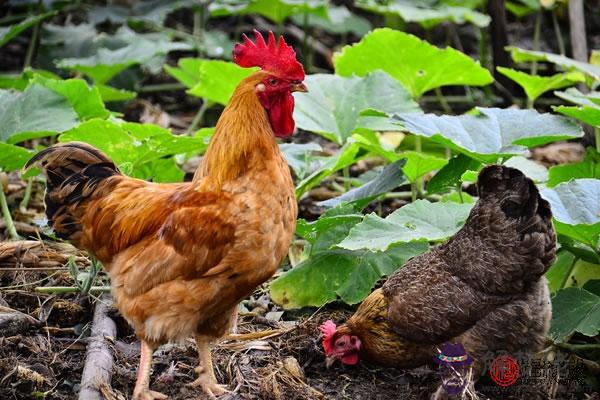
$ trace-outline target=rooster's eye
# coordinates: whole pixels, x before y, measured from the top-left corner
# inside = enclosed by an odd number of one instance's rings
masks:
[[[269,80],[269,84],[272,86],[276,86],[278,84],[278,80],[273,78],[270,78]]]

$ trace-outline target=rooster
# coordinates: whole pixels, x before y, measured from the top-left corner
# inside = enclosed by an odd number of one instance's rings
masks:
[[[273,275],[287,252],[295,227],[297,212],[293,183],[289,168],[277,145],[275,137],[288,137],[294,132],[292,91],[305,91],[303,66],[297,61],[294,51],[282,37],[277,41],[271,31],[266,42],[260,33],[255,31],[255,43],[246,36],[233,49],[233,60],[242,67],[261,67],[238,85],[228,105],[223,111],[202,162],[191,183],[156,184],[124,176],[107,156],[91,146],[76,142],[55,145],[40,152],[27,163],[26,168],[38,163],[44,171],[47,184],[45,200],[47,218],[57,235],[88,251],[103,263],[110,276],[114,300],[121,313],[133,327],[141,342],[140,364],[133,396],[135,400],[162,399],[167,396],[148,389],[153,350],[165,342],[179,342],[194,336],[198,349],[200,365],[196,370],[200,376],[191,385],[200,387],[213,398],[227,390],[216,382],[211,359],[211,344],[226,333],[235,322],[237,303]]]
[[[368,296],[349,320],[338,328],[330,320],[320,327],[327,366],[338,360],[347,365],[357,364],[361,358],[368,361],[394,367],[411,368],[430,363],[443,343],[448,341],[460,343],[475,361],[473,365],[474,377],[482,372],[485,353],[503,350],[510,352],[541,350],[551,317],[551,306],[547,282],[543,275],[555,259],[555,233],[553,229],[549,204],[541,198],[533,182],[516,169],[495,165],[484,168],[478,178],[479,200],[472,210],[463,228],[447,242],[422,255],[413,258],[403,267],[395,272],[383,285]],[[444,392],[441,387],[433,398],[444,398]]]

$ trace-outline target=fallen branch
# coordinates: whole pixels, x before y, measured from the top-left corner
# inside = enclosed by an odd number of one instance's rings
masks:
[[[83,370],[80,390],[79,395],[79,400],[102,400],[103,398],[99,388],[105,385],[110,387],[114,358],[109,345],[106,339],[116,337],[116,324],[107,314],[109,308],[106,304],[112,302],[111,296],[103,295],[96,303],[92,328],[92,334],[88,339],[85,365]]]
[[[37,288],[36,286],[35,291],[39,293],[53,294],[58,293],[74,293],[79,292],[82,290],[78,287],[62,286],[42,286]],[[109,286],[93,286],[89,289],[88,293],[109,293],[111,289]]]

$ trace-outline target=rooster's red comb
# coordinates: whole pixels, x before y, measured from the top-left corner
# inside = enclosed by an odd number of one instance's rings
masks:
[[[332,345],[331,340],[337,329],[337,328],[334,322],[328,319],[326,322],[319,326],[319,330],[321,331],[323,338],[322,344],[326,355],[330,354],[332,350]]]
[[[268,71],[282,78],[302,81],[304,78],[304,71],[302,65],[297,61],[295,52],[292,47],[287,44],[281,35],[277,43],[273,32],[269,31],[267,43],[257,30],[254,30],[256,44],[243,33],[243,43],[238,43],[234,46],[233,53],[233,59],[235,63],[243,67],[259,67],[263,70]]]

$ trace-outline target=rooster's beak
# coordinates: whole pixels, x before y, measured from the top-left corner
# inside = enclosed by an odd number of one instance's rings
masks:
[[[303,83],[299,83],[297,84],[292,84],[291,87],[291,91],[294,92],[308,92],[308,90],[307,86]]]
[[[327,356],[325,360],[326,369],[327,368],[329,368],[335,363],[336,359],[334,356]]]

